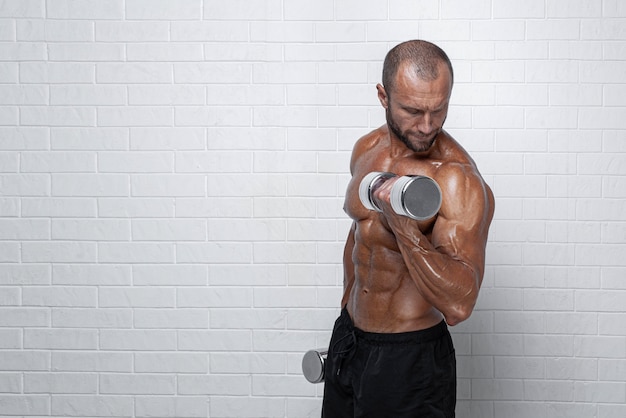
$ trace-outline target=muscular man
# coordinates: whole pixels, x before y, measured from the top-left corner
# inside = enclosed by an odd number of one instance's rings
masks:
[[[453,326],[469,317],[476,303],[484,271],[486,241],[494,209],[494,197],[468,153],[442,127],[446,118],[453,82],[453,69],[445,52],[435,45],[424,41],[409,41],[396,46],[386,56],[383,71],[383,85],[377,84],[378,97],[386,113],[386,124],[359,139],[354,147],[350,167],[352,177],[347,189],[344,210],[354,221],[348,235],[344,255],[344,291],[341,316],[336,320],[326,362],[324,395],[322,416],[328,418],[351,417],[453,417],[456,401],[456,359],[447,325]],[[364,176],[373,171],[394,173],[398,175],[420,175],[432,177],[442,189],[442,203],[439,212],[431,219],[420,221],[396,214],[390,204],[390,192],[394,179],[388,180],[372,195],[381,212],[365,209],[359,198],[359,185]]]

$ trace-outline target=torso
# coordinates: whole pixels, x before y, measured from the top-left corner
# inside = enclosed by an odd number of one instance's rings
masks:
[[[403,332],[424,329],[437,324],[443,319],[443,315],[424,300],[410,276],[395,238],[382,214],[365,208],[359,200],[358,190],[362,177],[373,171],[393,172],[399,176],[413,174],[429,176],[441,184],[445,164],[473,164],[465,152],[449,135],[442,131],[435,144],[436,150],[421,158],[409,152],[398,155],[391,155],[398,147],[392,147],[386,127],[382,127],[361,139],[360,152],[354,156],[352,178],[346,191],[345,212],[355,221],[355,244],[352,255],[355,271],[355,279],[347,301],[347,308],[357,327],[372,332]],[[430,241],[433,228],[439,218],[435,217],[426,221],[417,221],[420,230]]]

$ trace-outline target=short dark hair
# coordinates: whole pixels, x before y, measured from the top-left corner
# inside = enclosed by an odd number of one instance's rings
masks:
[[[408,61],[412,66],[419,78],[426,80],[435,80],[439,75],[439,64],[444,63],[449,70],[451,78],[451,84],[452,86],[454,77],[452,65],[448,56],[441,48],[434,44],[423,40],[412,40],[401,43],[390,50],[385,57],[383,68],[383,85],[388,94],[394,89],[396,76],[401,64]]]

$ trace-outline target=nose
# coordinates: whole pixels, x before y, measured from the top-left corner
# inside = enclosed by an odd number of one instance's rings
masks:
[[[431,117],[430,113],[427,112],[423,114],[423,115],[418,122],[417,128],[419,132],[425,135],[428,135],[432,133],[435,129],[433,125],[432,115]]]

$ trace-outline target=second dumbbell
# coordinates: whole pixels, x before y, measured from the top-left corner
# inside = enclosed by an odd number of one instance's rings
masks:
[[[394,183],[391,190],[390,201],[392,207],[395,213],[417,220],[426,220],[435,216],[438,212],[441,206],[442,199],[441,190],[436,181],[429,177],[418,175],[408,175],[397,178]],[[359,188],[359,196],[363,205],[370,210],[381,211],[376,202],[373,195],[380,186],[390,179],[398,177],[397,175],[387,172],[371,172],[364,177],[361,182]]]

